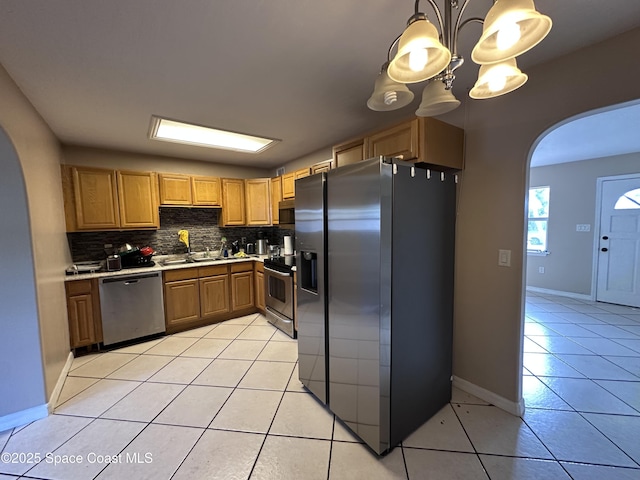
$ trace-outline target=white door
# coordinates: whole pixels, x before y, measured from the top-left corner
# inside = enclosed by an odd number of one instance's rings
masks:
[[[598,251],[598,266],[596,300],[616,304],[640,307],[640,175],[629,175],[616,179],[599,179],[600,191],[600,225]]]

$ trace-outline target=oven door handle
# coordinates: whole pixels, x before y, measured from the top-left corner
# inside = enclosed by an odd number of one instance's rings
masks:
[[[267,267],[264,267],[264,270],[270,272],[268,273],[287,278],[292,276],[291,275],[290,273],[282,273],[276,270],[273,270]]]

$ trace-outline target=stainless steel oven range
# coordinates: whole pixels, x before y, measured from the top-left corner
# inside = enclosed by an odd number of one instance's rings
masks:
[[[292,269],[295,265],[295,256],[290,255],[264,259],[264,273],[266,316],[269,322],[293,338],[296,338],[296,333],[294,327],[294,294],[293,273]]]

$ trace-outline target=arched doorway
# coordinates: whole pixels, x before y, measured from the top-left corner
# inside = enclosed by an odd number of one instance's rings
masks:
[[[5,131],[0,127],[0,163],[2,167],[0,178],[0,262],[3,271],[2,286],[0,290],[0,328],[3,333],[0,337],[0,366],[2,373],[0,384],[0,431],[46,416],[47,412],[42,353],[41,348],[32,246],[27,197],[22,169],[15,148]]]

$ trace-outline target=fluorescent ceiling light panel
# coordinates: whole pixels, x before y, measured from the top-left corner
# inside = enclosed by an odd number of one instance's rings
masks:
[[[214,148],[253,153],[260,153],[280,140],[258,137],[201,126],[152,116],[152,121],[150,135],[150,139]]]

